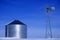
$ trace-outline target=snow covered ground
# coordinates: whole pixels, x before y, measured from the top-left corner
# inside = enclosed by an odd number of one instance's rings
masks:
[[[60,38],[43,38],[35,39],[37,38],[33,39],[26,39],[14,38],[0,38],[0,40],[60,40]]]

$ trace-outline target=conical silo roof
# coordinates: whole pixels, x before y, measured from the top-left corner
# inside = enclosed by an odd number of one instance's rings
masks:
[[[26,25],[24,23],[18,20],[15,20],[10,23],[7,25],[17,24]]]

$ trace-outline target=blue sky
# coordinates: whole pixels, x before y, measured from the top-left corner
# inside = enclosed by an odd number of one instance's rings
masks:
[[[60,38],[60,30],[59,32],[60,28],[60,18],[59,20],[60,16],[60,0],[0,0],[0,37],[4,37],[5,31],[5,25],[10,22],[14,20],[14,19],[18,19],[26,24],[27,24],[28,31],[27,29],[28,33],[28,38],[44,38],[45,36],[45,31],[46,29],[45,30],[46,26],[46,14],[45,10],[46,6],[54,6],[55,8],[55,10],[50,12],[50,18],[51,22],[52,32],[53,38]]]

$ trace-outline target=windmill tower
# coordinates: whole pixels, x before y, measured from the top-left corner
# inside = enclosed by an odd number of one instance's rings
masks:
[[[46,27],[46,38],[52,38],[52,34],[51,25],[50,21],[51,23],[50,18],[50,13],[49,12],[56,9],[54,8],[56,7],[52,7],[48,6],[47,8],[46,6],[46,11],[47,19],[46,24],[47,22]]]

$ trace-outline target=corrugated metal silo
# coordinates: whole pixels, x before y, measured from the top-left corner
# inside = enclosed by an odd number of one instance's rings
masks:
[[[14,21],[9,24],[8,24],[4,27],[6,27],[5,31],[6,29],[5,36],[6,37],[10,37],[23,38],[27,38],[27,28],[26,24],[23,23],[18,20],[14,20]]]

